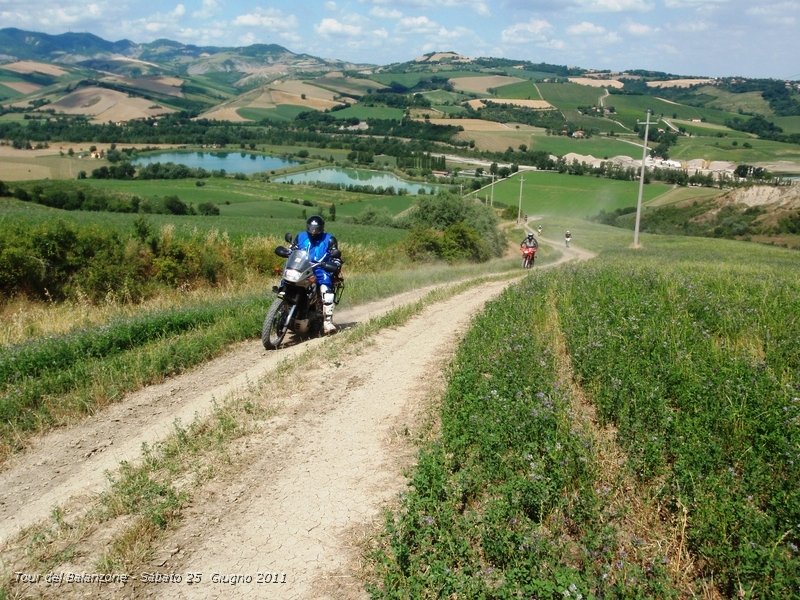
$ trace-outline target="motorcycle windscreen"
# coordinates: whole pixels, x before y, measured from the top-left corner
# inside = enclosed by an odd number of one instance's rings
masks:
[[[308,252],[302,249],[295,249],[287,260],[285,268],[285,279],[292,282],[297,282],[304,271],[308,268],[309,264]]]

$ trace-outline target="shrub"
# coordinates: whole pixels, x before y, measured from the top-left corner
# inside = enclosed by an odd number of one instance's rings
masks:
[[[216,216],[220,214],[220,210],[215,204],[208,202],[199,204],[197,208],[200,215],[209,216]]]

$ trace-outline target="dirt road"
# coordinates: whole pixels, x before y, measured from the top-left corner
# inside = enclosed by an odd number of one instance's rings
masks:
[[[359,539],[379,522],[381,513],[407,486],[402,470],[413,461],[415,450],[411,435],[444,383],[446,365],[474,315],[508,284],[508,280],[480,285],[427,308],[400,327],[384,330],[372,340],[327,359],[337,336],[266,352],[257,339],[240,344],[226,355],[195,370],[142,390],[77,426],[42,436],[30,450],[12,460],[0,475],[0,552],[12,548],[16,532],[48,517],[54,506],[62,506],[66,515],[75,514],[107,486],[105,472],[115,470],[121,461],[137,461],[143,443],[153,444],[173,430],[176,419],[184,423],[210,412],[216,402],[251,392],[254,382],[276,382],[265,387],[274,414],[258,427],[258,431],[237,442],[231,470],[200,487],[180,524],[161,541],[151,572],[181,578],[180,582],[150,583],[139,572],[123,587],[96,585],[92,594],[99,597],[223,598],[366,598],[359,572]],[[423,296],[420,290],[337,314],[337,320],[346,326],[354,325]],[[304,353],[313,353],[312,366],[300,381],[281,381],[277,369],[283,361]],[[29,590],[37,596],[81,597],[86,587],[61,585],[53,587],[35,584]],[[564,259],[585,258],[589,255],[573,247],[567,250]],[[200,583],[189,584],[187,573],[203,574]]]

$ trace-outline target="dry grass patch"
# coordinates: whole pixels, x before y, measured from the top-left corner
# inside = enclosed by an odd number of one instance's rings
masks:
[[[477,119],[429,119],[430,124],[454,126],[461,126],[464,130],[469,132],[478,131],[490,132],[491,131],[506,131],[511,129],[507,124]]]
[[[528,81],[521,78],[505,76],[485,76],[481,77],[472,77],[454,78],[450,80],[454,88],[459,91],[488,94],[490,89],[521,82]]]
[[[535,110],[547,110],[555,108],[550,103],[544,100],[520,99],[491,98],[483,100],[473,100],[468,103],[473,109],[480,109],[490,103],[494,104],[518,106]]]
[[[612,88],[621,89],[624,85],[623,83],[615,79],[601,79],[586,77],[572,77],[567,80],[573,83],[595,87]]]
[[[29,94],[34,92],[42,88],[43,86],[27,82],[18,82],[4,81],[3,84],[4,86],[12,89],[22,94]]]
[[[57,77],[64,75],[66,71],[56,66],[34,61],[19,61],[3,65],[4,69],[24,74],[37,72]]]
[[[98,123],[125,121],[156,116],[174,112],[172,109],[156,105],[149,99],[130,97],[122,92],[96,87],[86,87],[75,91],[54,102],[44,106],[43,109],[52,109],[59,113],[84,115],[92,117],[92,121]]]
[[[709,84],[715,83],[714,79],[706,79],[678,79],[674,80],[652,81],[647,82],[647,87],[662,88],[689,87],[694,85]]]

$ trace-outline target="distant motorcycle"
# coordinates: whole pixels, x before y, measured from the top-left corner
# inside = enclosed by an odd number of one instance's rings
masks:
[[[272,287],[276,296],[267,312],[262,329],[262,344],[267,349],[278,349],[288,331],[309,338],[319,336],[322,332],[323,321],[322,300],[314,273],[314,267],[321,267],[334,275],[334,302],[338,305],[344,286],[344,279],[337,275],[340,267],[336,263],[311,261],[307,251],[296,247],[288,248],[279,245],[275,250],[276,255],[286,258],[281,285]],[[293,238],[287,232],[285,238],[288,244]]]
[[[535,255],[537,251],[537,248],[531,247],[521,247],[522,255],[522,267],[527,269],[532,267],[535,261]]]

